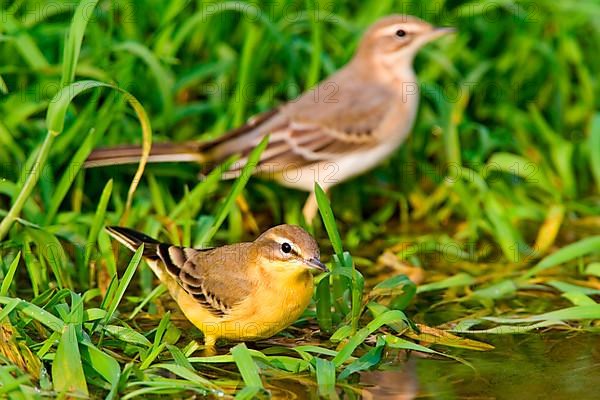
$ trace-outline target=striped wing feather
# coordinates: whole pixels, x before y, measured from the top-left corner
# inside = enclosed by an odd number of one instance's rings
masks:
[[[252,243],[243,243],[236,246],[227,246],[211,249],[196,249],[177,246],[159,242],[141,233],[127,228],[115,227],[107,227],[108,232],[118,240],[131,249],[135,251],[143,242],[144,246],[144,257],[156,261],[161,261],[166,270],[179,284],[184,290],[206,309],[217,316],[226,316],[235,305],[241,302],[250,294],[251,284],[245,277],[242,270],[244,264],[238,254],[244,254],[244,248]]]
[[[281,106],[278,111],[267,114],[252,125],[251,129],[241,129],[224,136],[225,140],[219,139],[212,149],[213,153],[208,158],[221,159],[236,153],[242,156],[235,164],[231,171],[239,171],[244,165],[250,152],[267,133],[271,136],[268,147],[261,156],[260,164],[269,164],[269,170],[282,170],[292,165],[300,167],[322,161],[335,160],[341,155],[365,150],[378,145],[382,139],[379,129],[390,109],[389,104],[394,101],[395,94],[388,88],[378,85],[337,85],[337,82],[348,82],[348,80],[334,76],[294,101]]]

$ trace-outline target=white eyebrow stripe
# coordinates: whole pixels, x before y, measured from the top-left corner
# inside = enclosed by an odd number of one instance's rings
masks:
[[[301,254],[299,247],[294,244],[294,242],[293,242],[287,238],[279,236],[277,236],[273,238],[274,241],[281,245],[284,243],[288,243],[292,246],[292,250],[297,254],[301,256],[302,256],[302,252]]]
[[[272,239],[276,242],[280,244],[287,242],[291,244],[294,244],[290,242],[290,240],[284,237],[278,236],[274,236]]]

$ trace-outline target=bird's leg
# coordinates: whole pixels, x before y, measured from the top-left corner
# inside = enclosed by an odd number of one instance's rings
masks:
[[[312,226],[313,221],[318,211],[318,204],[316,198],[315,192],[313,190],[309,195],[303,207],[303,215],[306,223],[310,226]],[[328,190],[324,188],[324,191],[327,193]]]
[[[204,348],[203,353],[202,351],[203,356],[207,357],[217,355],[216,346],[216,337],[212,336],[205,336],[204,341]]]

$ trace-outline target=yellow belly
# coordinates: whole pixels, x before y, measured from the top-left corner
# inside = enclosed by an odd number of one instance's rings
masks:
[[[305,309],[309,303],[313,293],[313,279],[309,271],[282,281],[266,279],[264,280],[273,284],[260,284],[254,292],[241,303],[235,306],[226,314],[222,316],[216,316],[199,303],[182,289],[174,280],[170,279],[168,286],[171,294],[186,317],[203,332],[206,346],[212,346],[217,339],[221,338],[233,341],[251,341],[271,337],[295,322]]]

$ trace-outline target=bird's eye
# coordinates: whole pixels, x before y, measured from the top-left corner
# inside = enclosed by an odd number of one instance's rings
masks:
[[[285,242],[281,245],[281,250],[282,252],[287,254],[291,252],[292,251],[292,247],[289,243]]]
[[[396,36],[399,37],[403,37],[407,35],[405,34],[407,34],[405,30],[401,29],[400,29],[396,31]]]

